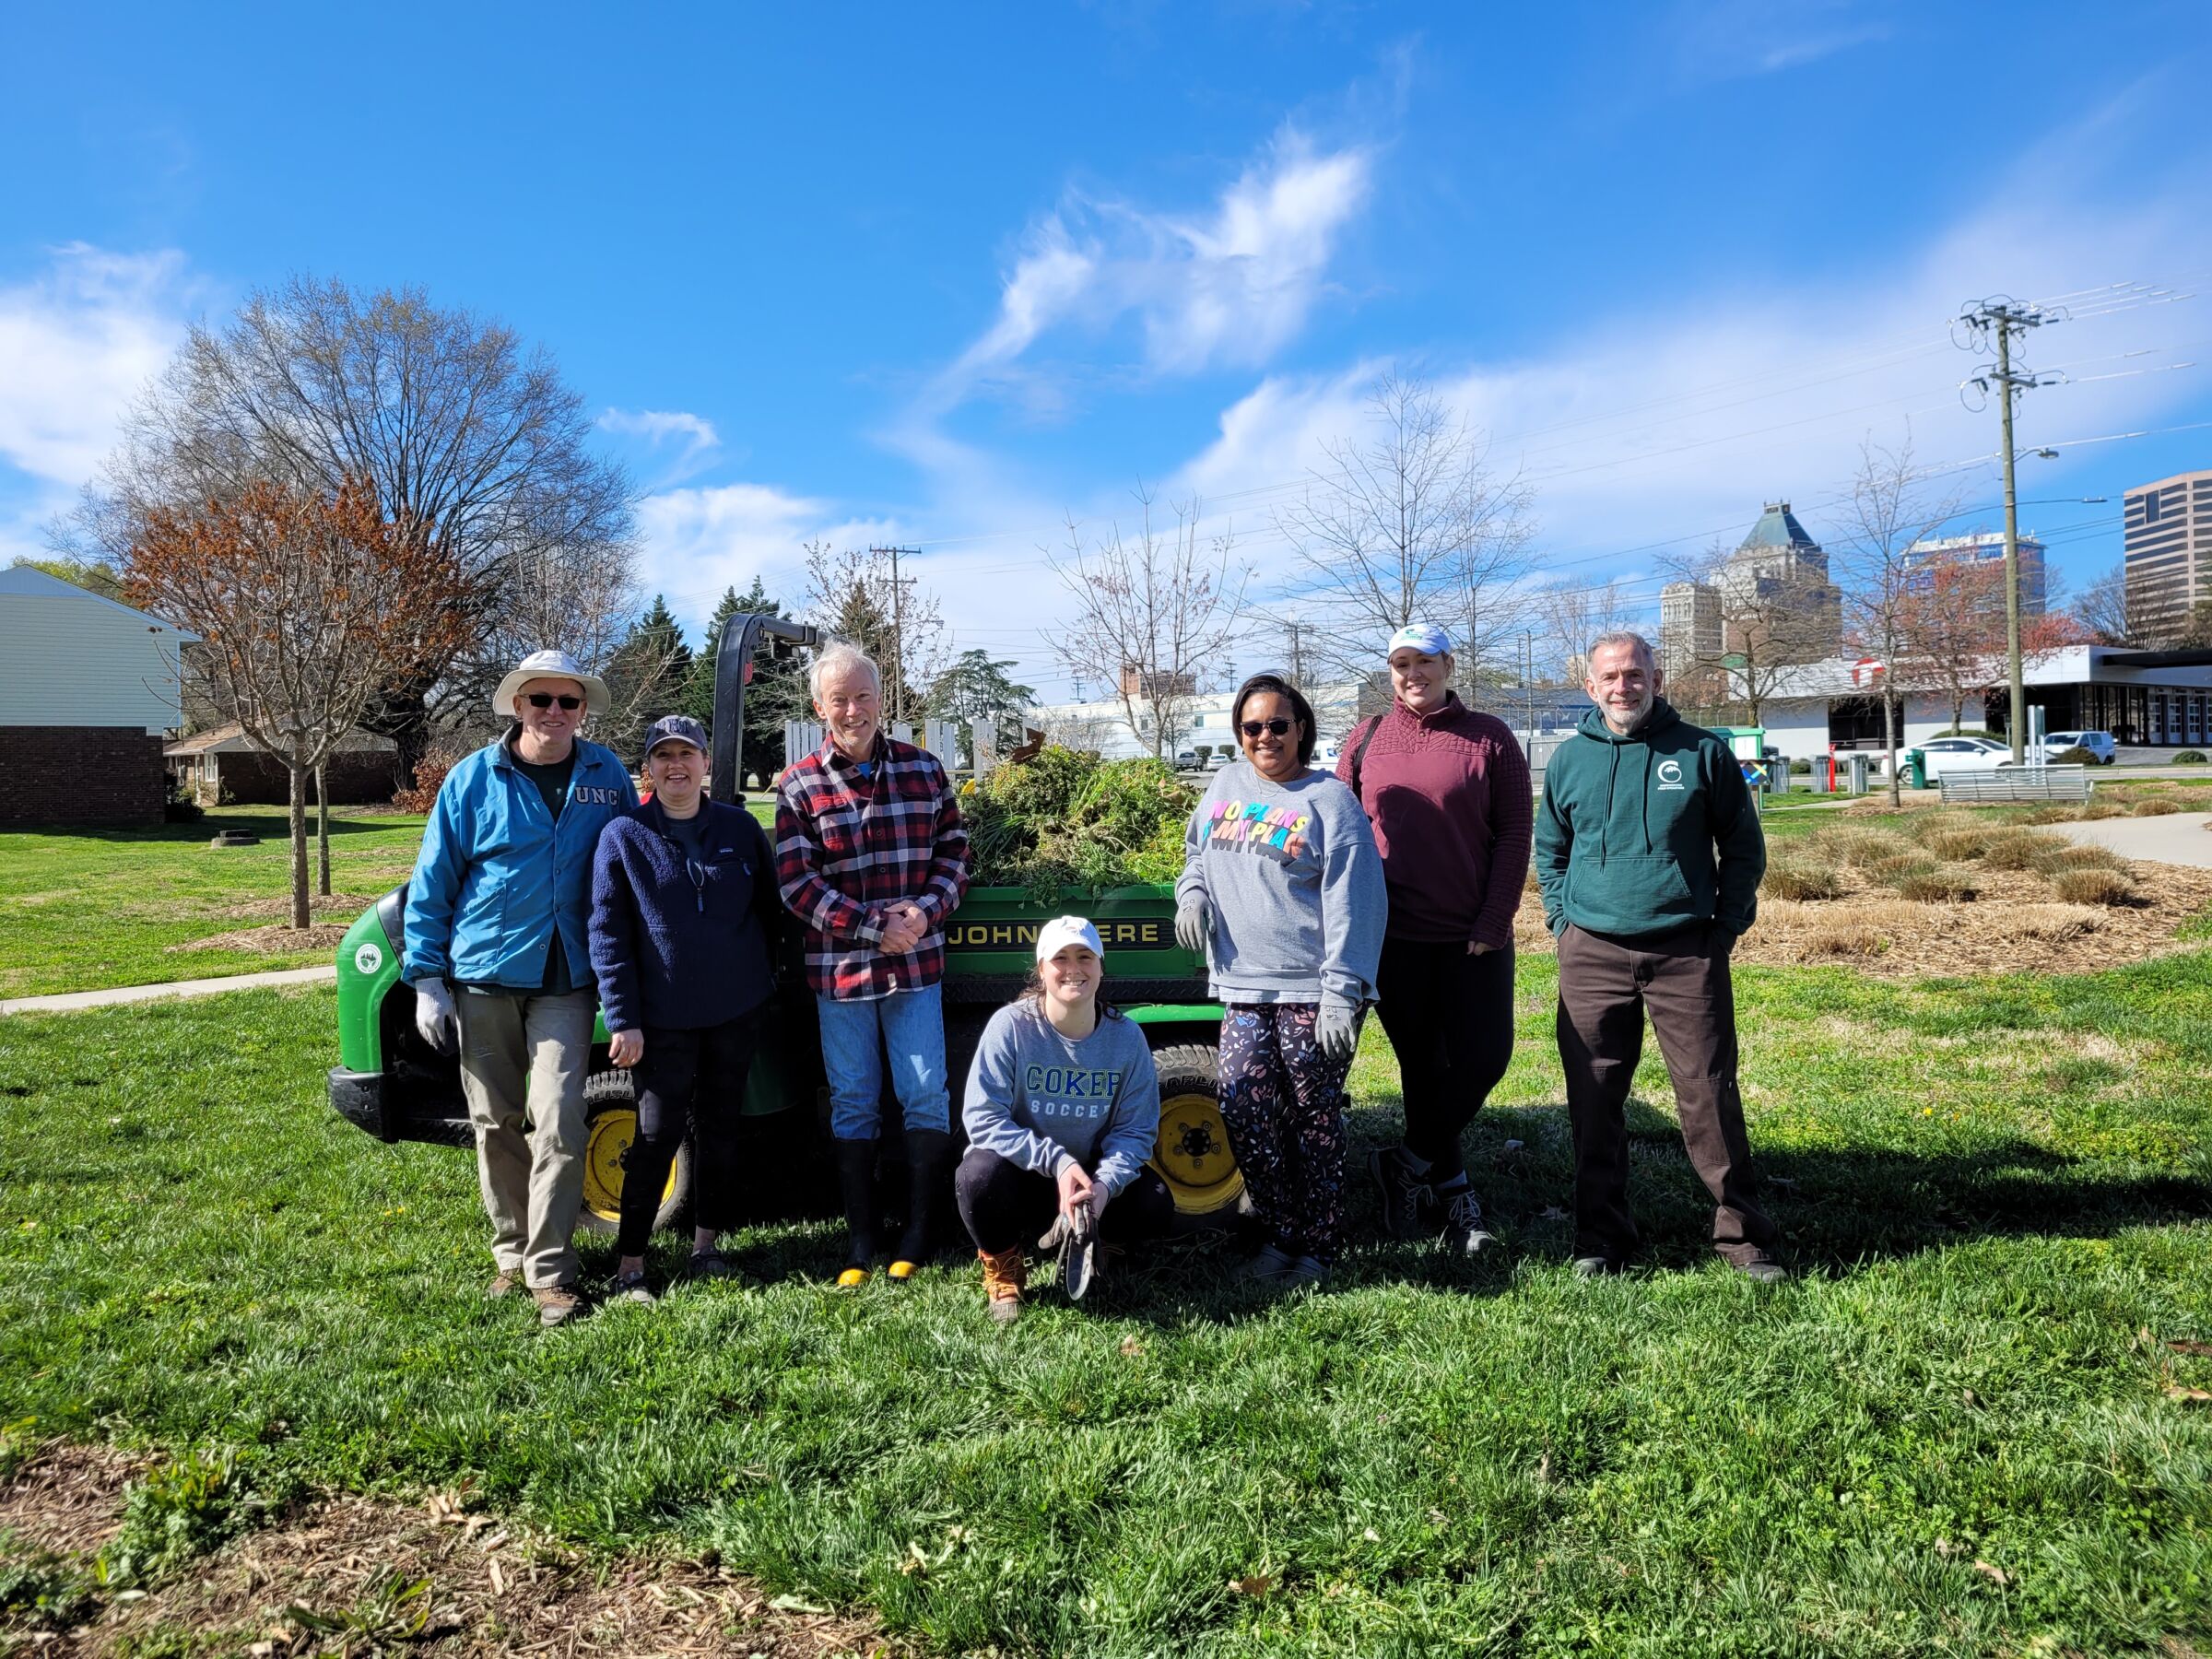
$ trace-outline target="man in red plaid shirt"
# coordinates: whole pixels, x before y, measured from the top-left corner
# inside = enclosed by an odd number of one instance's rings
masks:
[[[945,771],[933,755],[881,732],[880,675],[865,653],[840,642],[819,653],[808,672],[813,704],[828,733],[822,747],[788,769],[779,788],[775,841],[781,897],[806,930],[806,974],[817,997],[850,1248],[840,1286],[863,1284],[873,1266],[881,1209],[875,1193],[884,1053],[888,1051],[904,1124],[910,1185],[907,1221],[887,1272],[903,1281],[925,1257],[949,1178],[952,1149],[941,998],[945,924],[965,891],[969,872],[969,841]]]

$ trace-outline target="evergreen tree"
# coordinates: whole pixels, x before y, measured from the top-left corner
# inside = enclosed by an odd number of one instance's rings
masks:
[[[692,666],[693,656],[663,595],[658,595],[609,659],[604,675],[609,688],[609,707],[595,724],[597,739],[614,748],[626,762],[639,762],[645,728],[661,715],[682,710],[684,693]]]
[[[960,765],[973,767],[972,739],[965,723],[976,717],[994,716],[996,737],[1002,746],[1019,740],[1019,712],[1031,705],[1035,688],[1012,681],[1006,671],[1015,666],[1013,659],[994,660],[985,649],[966,650],[931,684],[927,712],[935,717],[961,723],[958,742]]]

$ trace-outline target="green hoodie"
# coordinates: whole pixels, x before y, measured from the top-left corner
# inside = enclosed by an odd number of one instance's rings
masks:
[[[1763,832],[1741,768],[1723,738],[1684,722],[1664,700],[1656,700],[1649,717],[1628,736],[1614,733],[1595,708],[1549,760],[1535,832],[1535,859],[1547,925],[1556,936],[1571,922],[1589,932],[1639,938],[1709,922],[1733,938],[1750,928],[1766,859]]]

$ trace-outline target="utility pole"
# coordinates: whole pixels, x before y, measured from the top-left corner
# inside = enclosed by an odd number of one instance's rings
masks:
[[[890,547],[871,547],[872,556],[888,556],[889,559],[892,608],[891,652],[892,724],[903,723],[905,682],[903,670],[902,582],[899,573],[899,561],[902,555],[915,555],[919,550]]]
[[[2016,477],[2015,404],[2019,392],[2060,382],[2064,375],[2013,369],[2012,337],[2048,322],[2065,320],[2064,312],[1994,296],[1965,310],[1957,321],[1968,327],[1971,338],[1958,343],[1975,350],[1987,349],[1993,335],[1997,362],[1966,382],[1987,394],[1994,389],[2000,401],[2004,510],[2004,568],[2009,699],[2007,730],[2014,763],[2024,761],[2026,720],[2021,622]]]

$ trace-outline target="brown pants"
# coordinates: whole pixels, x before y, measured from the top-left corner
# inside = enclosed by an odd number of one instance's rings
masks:
[[[1691,1163],[1716,1203],[1711,1238],[1718,1253],[1738,1265],[1763,1259],[1779,1230],[1757,1205],[1758,1183],[1747,1141],[1737,1080],[1737,1047],[1728,955],[1703,925],[1633,941],[1594,935],[1570,924],[1559,942],[1558,1037],[1564,1070],[1575,1161],[1576,1255],[1622,1261],[1638,1239],[1628,1199],[1629,1144],[1624,1110],[1641,1052],[1644,1011],[1647,1007],[1674,1088],[1681,1130]]]

